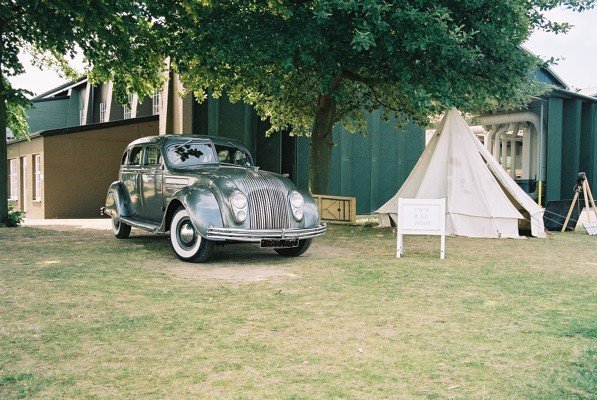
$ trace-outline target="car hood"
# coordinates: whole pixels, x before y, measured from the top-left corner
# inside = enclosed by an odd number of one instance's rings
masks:
[[[272,172],[261,170],[255,167],[216,166],[216,167],[203,169],[200,171],[191,171],[180,174],[196,178],[195,185],[205,185],[212,186],[212,188],[223,192],[231,192],[237,188],[246,193],[255,188],[255,185],[266,185],[270,187],[275,187],[279,189],[285,188],[287,190],[295,189],[295,185],[287,178],[281,175]]]
[[[221,179],[226,179],[230,182],[234,183],[235,186],[246,193],[251,190],[255,189],[255,185],[266,185],[271,187],[275,187],[279,189],[285,188],[288,190],[294,188],[294,184],[287,178],[281,175],[272,172],[261,170],[254,168],[223,166],[221,166],[214,171]]]

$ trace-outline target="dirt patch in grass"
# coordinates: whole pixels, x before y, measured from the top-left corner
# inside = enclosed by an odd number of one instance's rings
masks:
[[[183,265],[170,268],[170,271],[177,276],[186,279],[195,279],[199,278],[208,279],[215,279],[238,283],[247,282],[255,282],[273,279],[290,278],[298,276],[280,268],[265,266],[253,266],[249,267],[243,266],[236,266],[220,267],[210,266],[199,267],[191,265]]]
[[[154,269],[162,271],[172,276],[184,279],[215,280],[226,281],[232,283],[255,282],[296,278],[298,274],[288,269],[298,259],[304,259],[312,261],[321,259],[323,265],[332,258],[339,258],[356,254],[354,249],[322,243],[316,239],[308,251],[297,259],[279,256],[273,249],[261,249],[258,244],[229,244],[217,246],[209,262],[201,264],[183,262],[177,259],[170,247],[169,235],[158,235],[134,229],[129,240],[117,240],[110,231],[101,231],[74,226],[56,225],[45,225],[34,228],[49,231],[76,233],[78,240],[74,243],[84,243],[84,237],[97,242],[99,238],[109,241],[113,241],[115,247],[123,248],[130,247],[130,251],[137,251],[139,243],[148,248],[160,248],[162,257],[153,260],[147,265]],[[59,260],[50,259],[37,262],[40,265],[60,264]],[[339,240],[348,240],[348,237],[340,237]]]

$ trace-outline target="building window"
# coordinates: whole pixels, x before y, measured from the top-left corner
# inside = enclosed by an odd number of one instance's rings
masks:
[[[33,201],[41,201],[41,185],[42,181],[41,176],[41,155],[35,155],[33,160],[34,164],[34,190]]]
[[[159,91],[155,91],[152,97],[152,114],[155,115],[159,114],[160,108],[160,93]]]
[[[9,200],[18,200],[18,192],[19,188],[18,181],[18,159],[10,159],[9,166],[9,179],[10,187],[9,196]]]
[[[132,112],[133,100],[134,96],[131,94],[129,94],[128,97],[128,104],[126,104],[123,106],[124,114],[124,119],[130,119],[132,115],[131,110]]]
[[[107,117],[106,113],[107,109],[107,102],[105,101],[101,102],[100,103],[100,113],[99,118],[100,116],[100,121],[98,122],[106,122],[106,117]]]
[[[82,126],[85,122],[85,119],[84,108],[81,108],[79,111],[80,126],[81,124]]]

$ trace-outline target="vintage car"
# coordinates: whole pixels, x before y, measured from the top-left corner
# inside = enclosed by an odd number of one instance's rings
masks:
[[[313,238],[325,234],[326,226],[320,223],[316,202],[308,192],[298,189],[287,177],[261,170],[255,166],[248,150],[239,143],[223,138],[195,135],[165,135],[138,139],[129,145],[122,157],[119,179],[109,187],[105,205],[101,211],[112,218],[113,232],[118,239],[128,238],[132,227],[158,233],[170,232],[171,245],[179,259],[192,262],[203,262],[209,259],[215,245],[233,242],[257,242],[262,247],[270,247],[283,256],[299,256],[308,249]]]

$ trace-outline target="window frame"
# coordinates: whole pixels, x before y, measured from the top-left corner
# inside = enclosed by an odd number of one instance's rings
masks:
[[[132,94],[128,94],[128,104],[124,104],[123,107],[123,119],[131,119],[132,117],[132,105],[134,97]]]
[[[161,95],[160,91],[155,91],[151,97],[152,101],[152,115],[158,115],[160,111]]]
[[[148,168],[152,169],[159,168],[163,165],[163,157],[159,147],[157,145],[153,144],[149,144],[144,147],[142,158],[142,164],[144,168]],[[151,148],[155,148],[157,152],[157,163],[155,164],[149,164],[147,160],[148,150]]]
[[[124,152],[122,156],[121,157],[121,166],[127,166],[128,164],[129,150],[131,150],[127,148]]]
[[[127,150],[129,154],[127,158],[127,166],[132,167],[136,167],[138,168],[142,166],[143,158],[143,146],[141,145],[136,145]],[[132,163],[132,159],[133,155],[134,154],[136,149],[139,149],[139,163],[137,164]]]
[[[9,195],[8,200],[13,201],[19,201],[19,191],[20,187],[19,182],[19,158],[13,158],[9,160]]]
[[[101,101],[99,105],[99,117],[100,123],[107,122],[106,120],[107,108],[107,101]]]
[[[41,155],[36,153],[33,157],[33,186],[34,184],[33,191],[33,199],[31,200],[38,202],[42,201],[42,193],[41,186],[42,182],[41,163]]]

